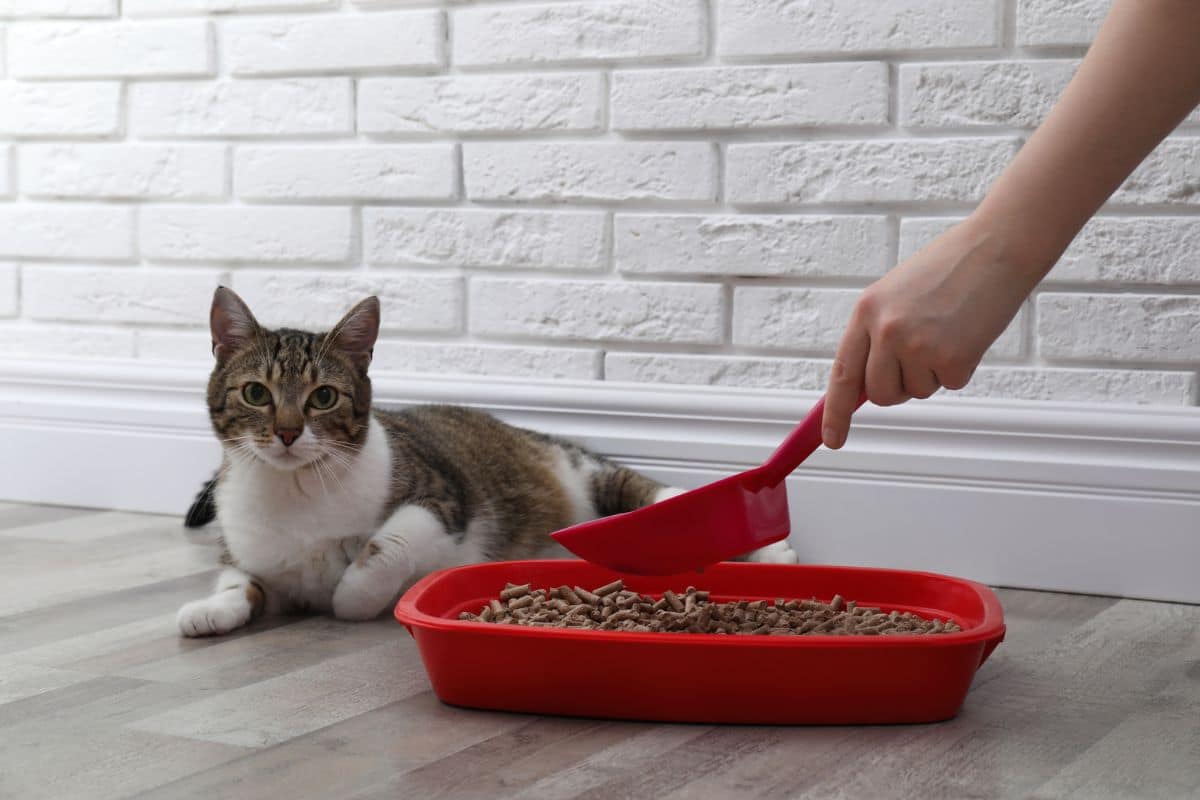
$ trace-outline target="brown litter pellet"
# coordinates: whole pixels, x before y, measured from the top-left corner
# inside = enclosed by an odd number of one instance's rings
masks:
[[[619,579],[594,590],[593,594],[603,597],[623,589],[623,582]]]
[[[506,601],[521,597],[526,595],[530,592],[531,584],[515,585],[510,585],[501,591],[499,596],[501,601]]]
[[[954,620],[926,619],[912,613],[862,606],[837,594],[828,602],[812,599],[739,600],[724,602],[710,602],[709,592],[689,585],[681,596],[668,589],[658,598],[627,590],[620,579],[590,591],[578,586],[534,590],[530,584],[509,584],[477,614],[462,611],[460,620],[498,624],[644,632],[676,632],[733,635],[927,635],[958,632],[962,629]]]

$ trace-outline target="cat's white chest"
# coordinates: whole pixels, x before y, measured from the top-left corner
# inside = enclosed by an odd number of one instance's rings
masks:
[[[295,604],[326,611],[339,578],[364,542],[375,532],[387,502],[391,478],[391,465],[385,430],[372,418],[366,444],[348,466],[338,470],[335,478],[306,468],[288,473],[256,461],[235,463],[222,480],[215,497],[225,543],[239,568],[267,583],[272,590]]]

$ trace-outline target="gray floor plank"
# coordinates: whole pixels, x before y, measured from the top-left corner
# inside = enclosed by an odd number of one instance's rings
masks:
[[[651,797],[667,800],[801,798],[1200,798],[1200,607],[1000,589],[1009,628],[1007,640],[980,671],[960,717],[937,725],[818,728],[680,725],[544,717],[465,710],[442,705],[432,693],[413,641],[391,619],[352,625],[323,617],[268,617],[228,637],[185,641],[176,634],[174,615],[180,604],[207,594],[214,576],[213,550],[184,535],[176,518],[0,503],[0,800],[34,798],[350,798],[634,800]]]

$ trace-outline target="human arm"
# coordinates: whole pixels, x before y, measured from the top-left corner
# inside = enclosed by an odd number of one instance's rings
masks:
[[[1116,0],[1081,66],[1049,115],[1005,170],[970,217],[945,233],[862,292],[836,354],[828,388],[822,435],[826,445],[835,449],[844,443],[860,391],[880,406],[931,396],[941,385],[955,390],[966,385],[987,348],[1000,335],[1038,282],[1047,274],[1082,227],[1137,166],[1200,101],[1200,3],[1195,0]]]

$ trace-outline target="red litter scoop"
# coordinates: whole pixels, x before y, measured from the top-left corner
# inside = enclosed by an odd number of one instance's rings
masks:
[[[820,446],[825,400],[823,396],[780,446],[762,465],[640,509],[579,524],[551,534],[562,546],[587,561],[626,575],[673,575],[710,566],[785,539],[791,533],[785,479]],[[865,395],[859,398],[858,407],[866,400]]]

